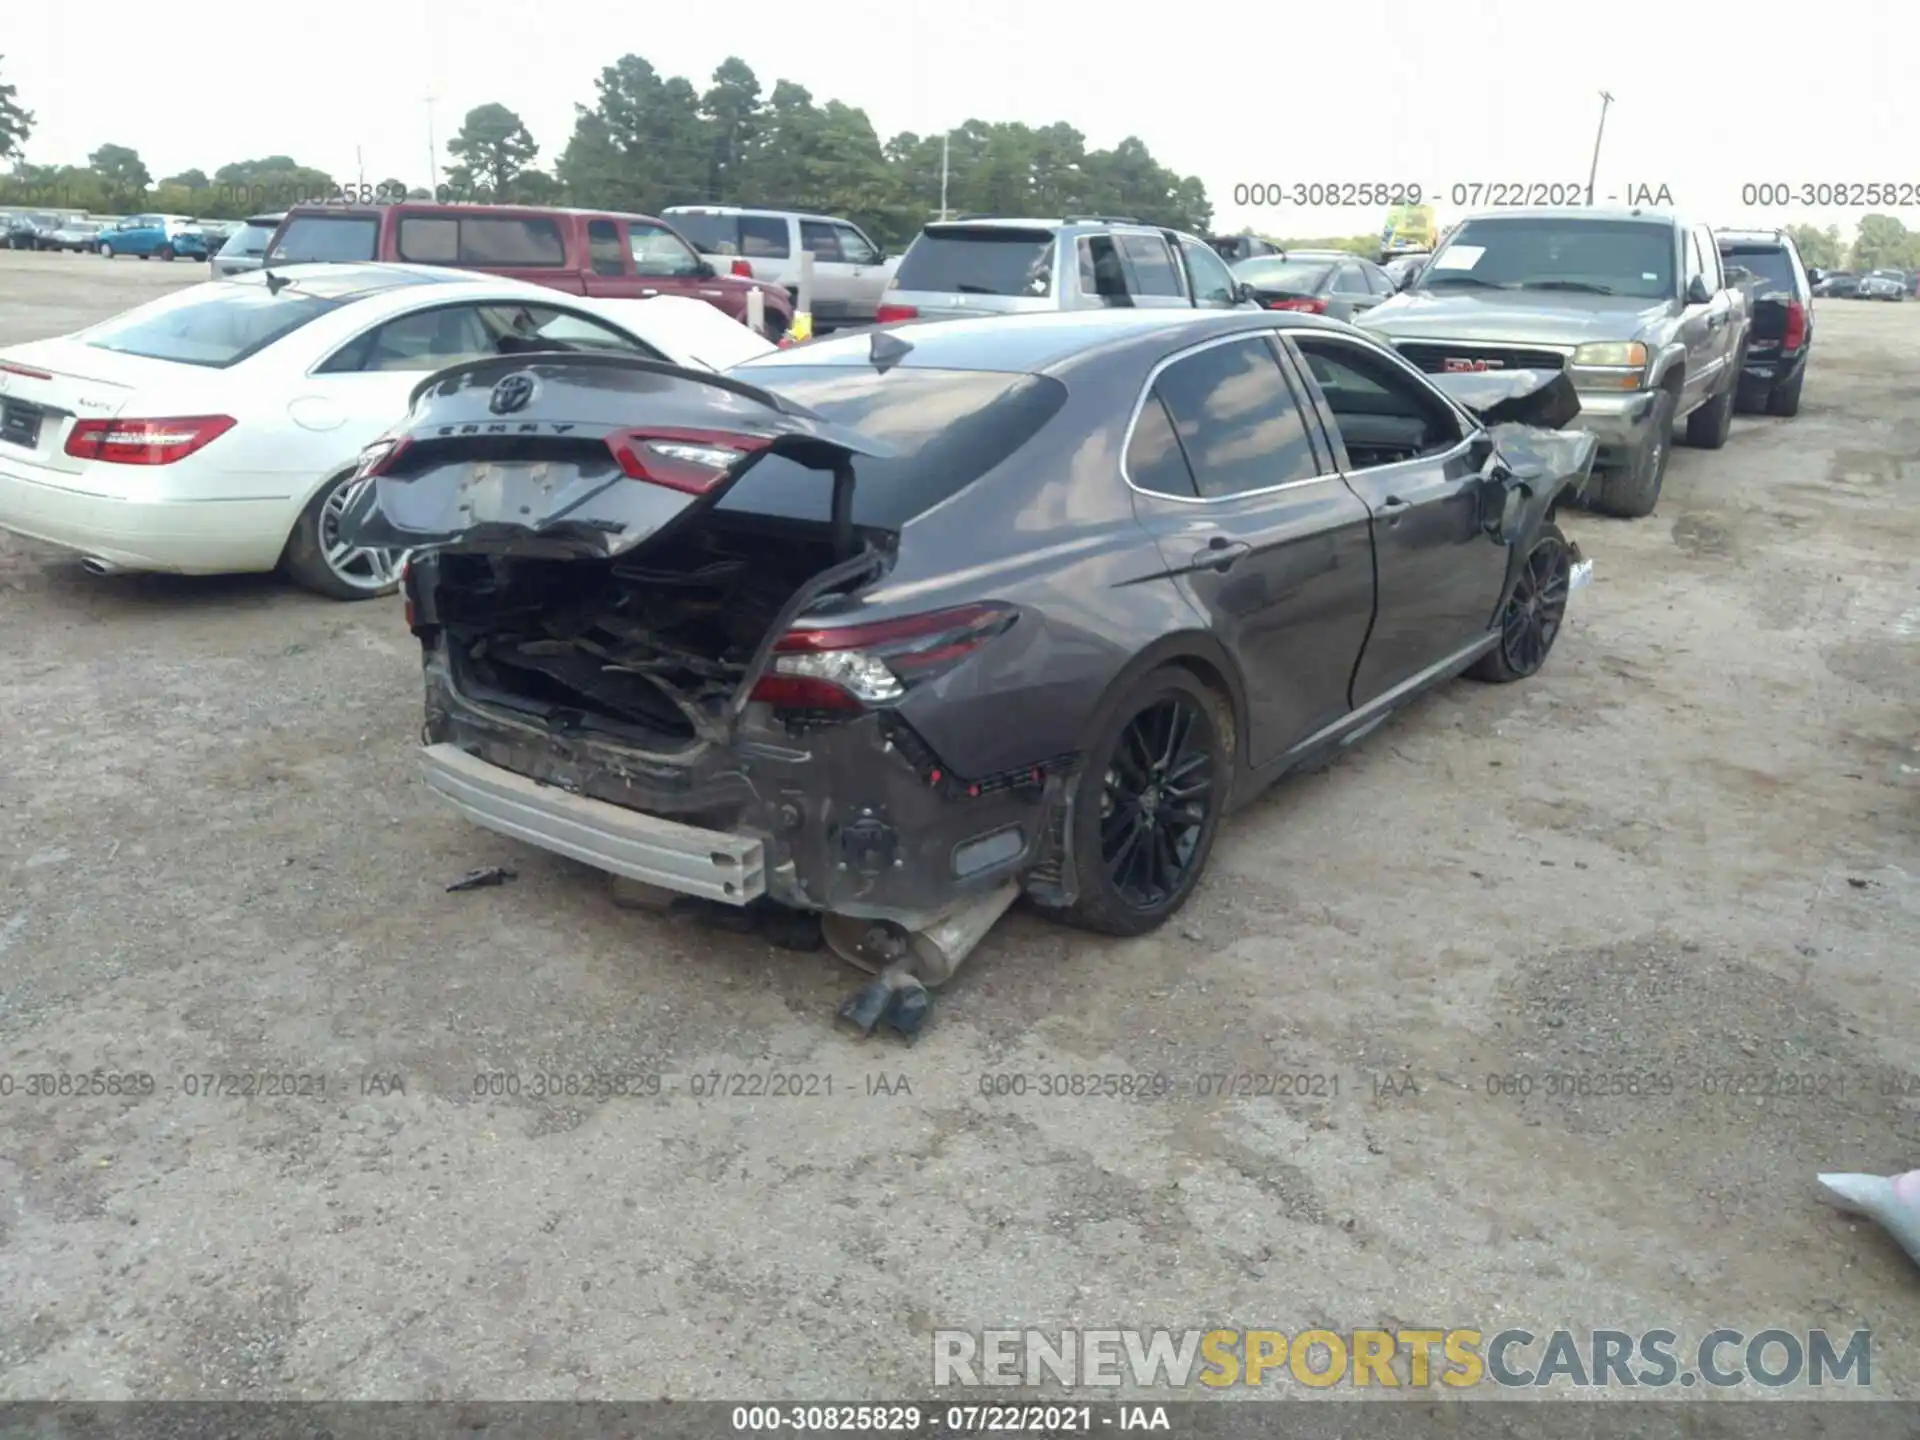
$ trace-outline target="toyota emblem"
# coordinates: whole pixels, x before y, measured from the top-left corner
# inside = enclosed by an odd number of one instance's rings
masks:
[[[500,415],[515,413],[526,408],[537,392],[537,383],[531,373],[521,372],[506,377],[496,384],[491,393],[489,408],[492,413]]]

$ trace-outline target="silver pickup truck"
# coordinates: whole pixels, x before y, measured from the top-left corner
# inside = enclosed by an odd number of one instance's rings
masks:
[[[1357,323],[1394,345],[1404,357],[1428,373],[1528,368],[1568,371],[1579,394],[1581,412],[1571,425],[1597,435],[1599,451],[1586,502],[1604,513],[1630,517],[1650,515],[1657,503],[1676,423],[1684,421],[1686,444],[1716,450],[1728,438],[1752,317],[1751,287],[1726,274],[1711,230],[1662,214],[1637,210],[1510,210],[1471,218],[1456,227],[1405,292],[1367,311]]]

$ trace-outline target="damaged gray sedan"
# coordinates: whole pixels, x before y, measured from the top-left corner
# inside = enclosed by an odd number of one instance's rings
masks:
[[[423,381],[406,422],[367,452],[346,524],[353,544],[413,551],[405,580],[408,621],[425,651],[425,773],[433,788],[479,825],[676,894],[805,946],[827,941],[878,976],[841,1009],[859,1029],[917,1030],[937,987],[1017,896],[1071,923],[1122,936],[1154,930],[1192,895],[1224,815],[1288,770],[1358,738],[1415,695],[1460,673],[1509,682],[1539,670],[1590,567],[1554,521],[1593,463],[1592,437],[1562,430],[1579,405],[1563,375],[1426,376],[1356,329],[1303,314],[1117,310],[912,324],[795,347],[715,375],[627,357],[563,352],[477,361]]]

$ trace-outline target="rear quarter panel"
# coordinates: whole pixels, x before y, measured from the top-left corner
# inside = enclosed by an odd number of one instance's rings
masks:
[[[1022,619],[968,664],[906,699],[900,713],[953,769],[973,779],[1053,758],[1084,747],[1109,691],[1141,665],[1141,654],[1166,637],[1196,631],[1200,619],[1170,578],[1151,535],[1137,522],[1119,467],[1126,421],[1148,364],[1129,360],[1096,377],[1081,369],[1068,402],[1036,439],[996,470],[903,528],[897,565],[868,603],[887,612],[910,613],[988,599],[1019,605]]]

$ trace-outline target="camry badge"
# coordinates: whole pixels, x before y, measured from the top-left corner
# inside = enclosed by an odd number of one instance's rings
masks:
[[[493,388],[489,402],[489,408],[492,413],[500,415],[515,413],[527,407],[537,393],[537,383],[530,373],[521,372],[505,377]]]

